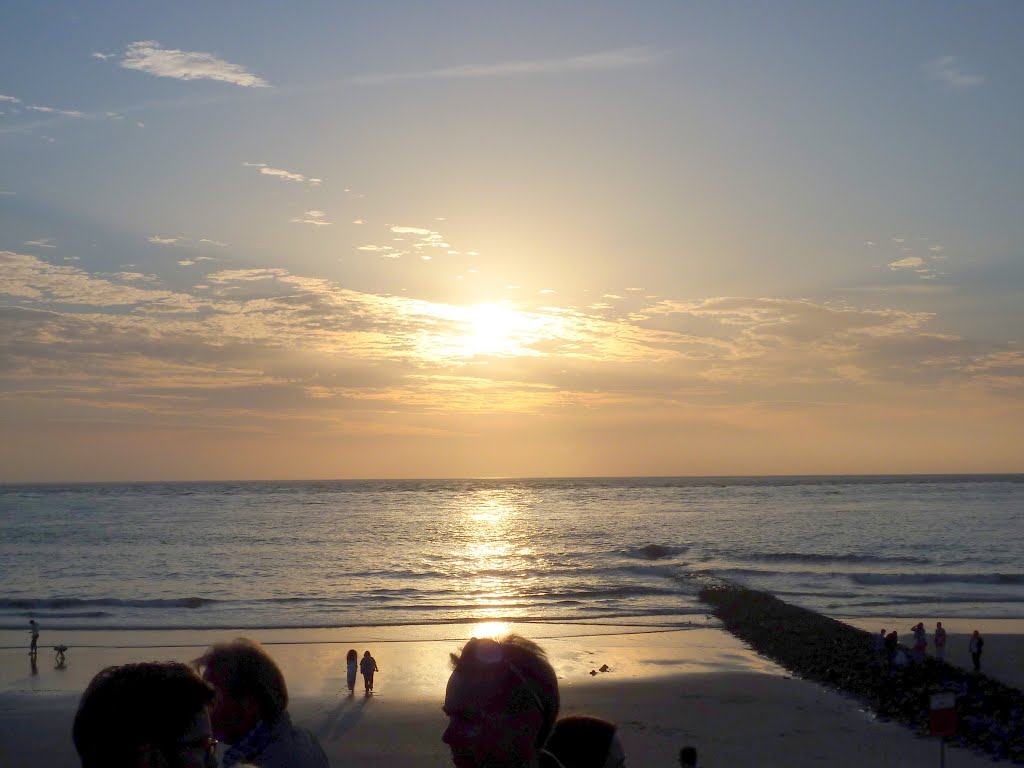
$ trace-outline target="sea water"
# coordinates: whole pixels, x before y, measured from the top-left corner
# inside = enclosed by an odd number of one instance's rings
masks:
[[[726,579],[769,590],[784,599],[833,616],[1024,617],[1024,475],[760,478],[629,478],[99,484],[0,486],[0,629],[24,629],[30,616],[49,628],[236,628],[401,625],[493,620],[680,625],[706,614],[696,591],[709,580]]]

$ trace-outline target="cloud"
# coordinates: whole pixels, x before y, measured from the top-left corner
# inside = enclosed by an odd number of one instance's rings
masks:
[[[494,64],[470,64],[418,72],[378,73],[357,76],[352,78],[352,83],[367,84],[410,80],[495,77],[580,72],[598,72],[627,69],[648,65],[666,54],[649,46],[617,49],[569,57],[513,61]]]
[[[909,256],[890,263],[889,262],[889,267],[894,270],[909,269],[919,269],[925,266],[925,261],[921,257],[915,256]]]
[[[86,113],[76,110],[69,110],[37,105],[25,106],[26,110],[49,114],[75,118],[83,118],[87,116]]]
[[[290,220],[293,223],[300,223],[317,226],[330,226],[331,222],[325,220],[326,213],[319,210],[312,210],[304,212],[304,217],[294,218]]]
[[[109,53],[98,52],[94,52],[89,55],[93,58],[103,60],[107,60],[111,59],[116,58],[117,54]]]
[[[21,103],[20,99],[12,96],[0,94],[0,102]]]
[[[42,238],[40,239],[24,241],[24,246],[52,249],[57,247],[52,244],[52,238]]]
[[[203,79],[224,82],[245,87],[269,87],[269,83],[239,65],[228,62],[210,53],[186,51],[162,48],[159,42],[150,40],[133,42],[127,46],[119,64],[123,68],[140,71],[160,77],[184,80],[194,80]]]
[[[159,236],[157,235],[154,235],[147,237],[148,242],[156,245],[169,246],[184,246],[183,238],[174,236],[170,237]]]
[[[965,72],[959,64],[956,56],[943,56],[930,60],[924,64],[924,71],[929,78],[941,83],[951,90],[963,90],[978,87],[986,81],[981,75]]]
[[[428,235],[433,234],[432,230],[417,227],[401,226],[393,226],[389,228],[393,233],[404,234]]]
[[[252,167],[257,168],[260,174],[298,183],[307,183],[311,186],[316,187],[322,183],[322,179],[318,178],[308,178],[303,174],[282,169],[270,167],[264,163],[258,163],[242,162],[243,167]]]
[[[198,242],[202,244],[211,245],[217,247],[226,247],[229,245],[227,242],[211,239],[205,238],[201,238]]]

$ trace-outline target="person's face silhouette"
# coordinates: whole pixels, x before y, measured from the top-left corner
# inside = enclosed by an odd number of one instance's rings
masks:
[[[533,757],[535,750],[534,745],[541,722],[541,714],[531,709],[514,715],[506,711],[506,705],[514,691],[500,689],[500,675],[467,672],[460,669],[453,672],[449,680],[443,708],[449,722],[441,740],[448,745],[456,768],[497,768],[508,765],[520,765]]]

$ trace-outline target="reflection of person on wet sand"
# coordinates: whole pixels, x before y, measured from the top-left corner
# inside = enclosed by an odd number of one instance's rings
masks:
[[[31,638],[30,649],[29,653],[34,656],[37,652],[37,644],[39,636],[39,626],[34,619],[29,621],[30,626]]]
[[[56,668],[61,669],[65,668],[65,653],[68,648],[64,645],[54,646]]]
[[[379,670],[375,660],[367,650],[360,662],[360,670],[364,678],[365,690],[366,694],[373,691],[373,683],[374,673]]]
[[[30,669],[32,675],[38,675],[37,658],[36,654],[30,654]]]

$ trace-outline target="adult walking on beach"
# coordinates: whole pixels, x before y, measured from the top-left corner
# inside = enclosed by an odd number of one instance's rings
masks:
[[[39,635],[39,624],[33,619],[29,620],[31,637],[29,654],[33,656],[37,655],[37,647]]]
[[[374,672],[379,671],[375,660],[371,655],[369,651],[365,651],[363,657],[360,661],[360,670],[364,678],[365,693],[369,693],[373,691]]]
[[[240,763],[250,762],[262,768],[329,768],[328,760],[320,744],[312,733],[293,724],[287,711],[288,695],[286,683],[278,666],[262,646],[245,637],[214,645],[195,662],[202,671],[203,677],[216,691],[216,698],[210,710],[210,717],[215,737],[231,745],[223,757],[222,768],[233,768]]]
[[[983,653],[984,640],[980,635],[978,630],[974,630],[969,643],[969,649],[972,660],[974,672],[980,672],[980,666],[982,651]]]
[[[558,716],[560,700],[556,675],[544,651],[535,642],[512,633],[500,639],[471,638],[458,653],[451,654],[452,673],[447,684],[443,710],[449,721],[441,740],[449,746],[453,764],[459,768],[560,768],[560,763],[544,746]]]
[[[354,649],[350,649],[346,656],[346,679],[347,685],[350,695],[354,694],[354,689],[358,668],[358,652]]]
[[[934,634],[935,655],[937,659],[944,660],[946,640],[946,631],[943,627],[941,622],[937,622]]]

